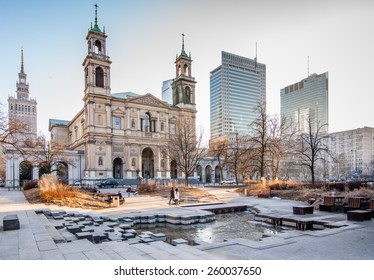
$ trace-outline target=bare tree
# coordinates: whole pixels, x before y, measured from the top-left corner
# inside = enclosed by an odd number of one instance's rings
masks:
[[[245,155],[247,154],[248,150],[248,137],[240,135],[237,132],[236,135],[234,139],[233,140],[229,140],[225,159],[225,163],[229,171],[229,172],[234,174],[236,180],[236,184],[238,184],[239,180],[239,176],[242,172],[241,168],[244,160],[246,159]]]
[[[30,159],[30,161],[39,165],[41,175],[42,174],[47,174],[55,172],[62,172],[63,167],[62,164],[75,165],[74,161],[69,159],[65,145],[57,141],[48,141],[44,135],[38,137],[35,141],[31,142],[31,141],[27,142],[27,146],[24,150],[26,157]]]
[[[374,159],[372,160],[368,163],[366,167],[368,175],[370,175],[372,179],[373,177],[374,179]]]
[[[322,161],[326,160],[326,155],[330,156],[329,150],[327,144],[327,140],[325,136],[322,132],[324,128],[328,124],[320,124],[319,121],[316,125],[310,116],[308,116],[307,123],[307,131],[298,135],[297,140],[297,145],[295,151],[295,153],[298,159],[296,163],[297,165],[306,167],[309,171],[311,176],[312,184],[313,186],[315,183],[315,173],[318,161]]]
[[[254,170],[259,172],[261,177],[264,177],[266,170],[271,169],[273,178],[274,177],[278,176],[280,161],[285,156],[287,151],[286,146],[287,140],[293,135],[289,133],[285,133],[289,127],[285,117],[270,116],[266,112],[266,102],[261,102],[255,109],[258,114],[258,118],[250,125],[250,131],[251,129],[250,138],[251,146],[254,152],[252,159]]]
[[[215,144],[213,150],[212,148],[212,153],[215,158],[217,158],[219,169],[219,181],[221,182],[223,178],[222,175],[222,171],[224,167],[225,161],[221,159],[224,159],[227,153],[227,145],[228,147],[227,141],[220,141],[216,146]]]
[[[174,134],[170,134],[169,145],[168,150],[170,159],[175,161],[179,171],[184,173],[185,179],[185,186],[188,186],[189,183],[188,178],[193,175],[197,165],[204,155],[206,150],[202,147],[203,133],[197,134],[194,120],[192,119],[183,118],[183,119],[178,120]]]
[[[2,110],[1,112],[0,110],[0,142],[1,148],[9,147],[10,146],[22,153],[22,146],[25,133],[27,130],[27,124],[23,122],[16,120],[15,120],[10,123],[8,123],[8,119]]]

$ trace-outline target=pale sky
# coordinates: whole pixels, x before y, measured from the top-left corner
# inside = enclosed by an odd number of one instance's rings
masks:
[[[267,66],[267,105],[269,114],[280,114],[280,89],[307,77],[309,55],[309,74],[329,72],[329,122],[330,132],[346,130],[366,126],[374,127],[373,107],[374,103],[373,85],[374,73],[374,0],[351,1],[327,0],[304,1],[298,0],[241,0],[220,1],[216,0],[139,0],[135,1],[115,0],[84,0],[44,1],[0,0],[1,49],[0,54],[0,92],[2,108],[7,113],[7,97],[15,94],[20,64],[21,47],[24,47],[25,68],[30,86],[30,96],[38,101],[38,130],[48,135],[48,120],[52,118],[71,120],[83,106],[84,77],[82,64],[87,52],[85,36],[94,18],[94,4],[98,3],[98,24],[106,29],[108,54],[111,59],[111,93],[131,91],[141,94],[150,93],[161,99],[161,82],[175,77],[175,56],[181,52],[181,33],[185,34],[185,50],[192,53],[192,73],[196,82],[197,124],[204,127],[205,136],[209,138],[209,72],[221,64],[221,50],[254,59],[256,42],[258,47],[258,61]]]

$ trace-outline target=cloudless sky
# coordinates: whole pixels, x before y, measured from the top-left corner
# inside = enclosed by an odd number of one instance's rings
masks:
[[[258,46],[258,61],[267,65],[267,107],[270,114],[280,114],[280,89],[307,77],[309,55],[309,74],[329,72],[329,117],[330,132],[352,129],[365,126],[374,127],[373,107],[374,103],[373,81],[374,77],[374,0],[351,1],[327,0],[304,1],[298,0],[229,0],[225,1],[215,0],[126,0],[76,0],[52,1],[0,0],[1,51],[0,56],[0,100],[3,110],[7,113],[7,98],[14,95],[20,69],[21,46],[24,48],[25,71],[28,75],[31,98],[36,98],[38,103],[38,131],[48,134],[48,119],[53,118],[71,120],[83,107],[84,76],[82,63],[87,53],[86,36],[89,26],[94,20],[94,3],[98,4],[98,22],[101,29],[105,25],[107,37],[107,50],[112,62],[111,69],[111,93],[131,91],[141,94],[150,93],[161,99],[162,81],[175,77],[175,56],[181,52],[181,34],[185,33],[185,50],[192,53],[192,74],[197,82],[196,87],[197,119],[198,125],[204,127],[205,134],[209,136],[209,72],[221,64],[221,50],[254,59],[256,41]]]

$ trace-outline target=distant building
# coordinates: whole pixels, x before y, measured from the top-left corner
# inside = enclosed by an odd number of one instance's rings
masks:
[[[258,116],[254,109],[261,102],[266,101],[266,65],[257,62],[257,59],[251,59],[222,51],[222,64],[210,73],[210,137],[213,138],[232,133],[249,134],[249,126]]]
[[[346,179],[350,178],[372,176],[374,169],[373,163],[374,159],[374,128],[368,127],[359,128],[345,131],[330,133],[329,136],[329,146],[330,152],[334,159],[330,161],[330,178],[335,179]]]
[[[172,99],[172,86],[173,79],[169,79],[169,80],[164,81],[162,85],[162,100],[168,103],[168,104],[172,104],[173,100]]]
[[[16,121],[25,124],[25,130],[21,132],[24,137],[33,139],[37,137],[37,104],[36,99],[30,98],[29,88],[29,84],[27,82],[27,75],[24,71],[24,63],[23,48],[21,54],[21,68],[18,74],[18,81],[16,84],[16,96],[8,96],[8,116],[9,124]]]
[[[288,121],[292,123],[292,129],[299,133],[308,132],[308,120],[310,117],[314,130],[318,125],[323,127],[321,131],[323,133],[328,133],[328,123],[329,119],[328,110],[328,72],[324,73],[319,75],[313,74],[297,83],[288,86],[280,90],[281,110],[281,115],[285,116]]]

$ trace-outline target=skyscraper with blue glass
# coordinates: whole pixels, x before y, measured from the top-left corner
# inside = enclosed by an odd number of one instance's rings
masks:
[[[222,64],[210,73],[210,137],[213,138],[233,133],[248,134],[250,131],[249,125],[257,118],[258,114],[254,109],[261,102],[265,102],[266,98],[266,65],[257,62],[257,59],[251,59],[222,51]]]
[[[281,115],[285,116],[292,125],[291,127],[295,133],[307,133],[309,130],[308,126],[310,119],[313,131],[319,127],[323,133],[328,133],[328,72],[320,74],[311,74],[306,78],[298,82],[288,86],[280,90],[281,110]]]

